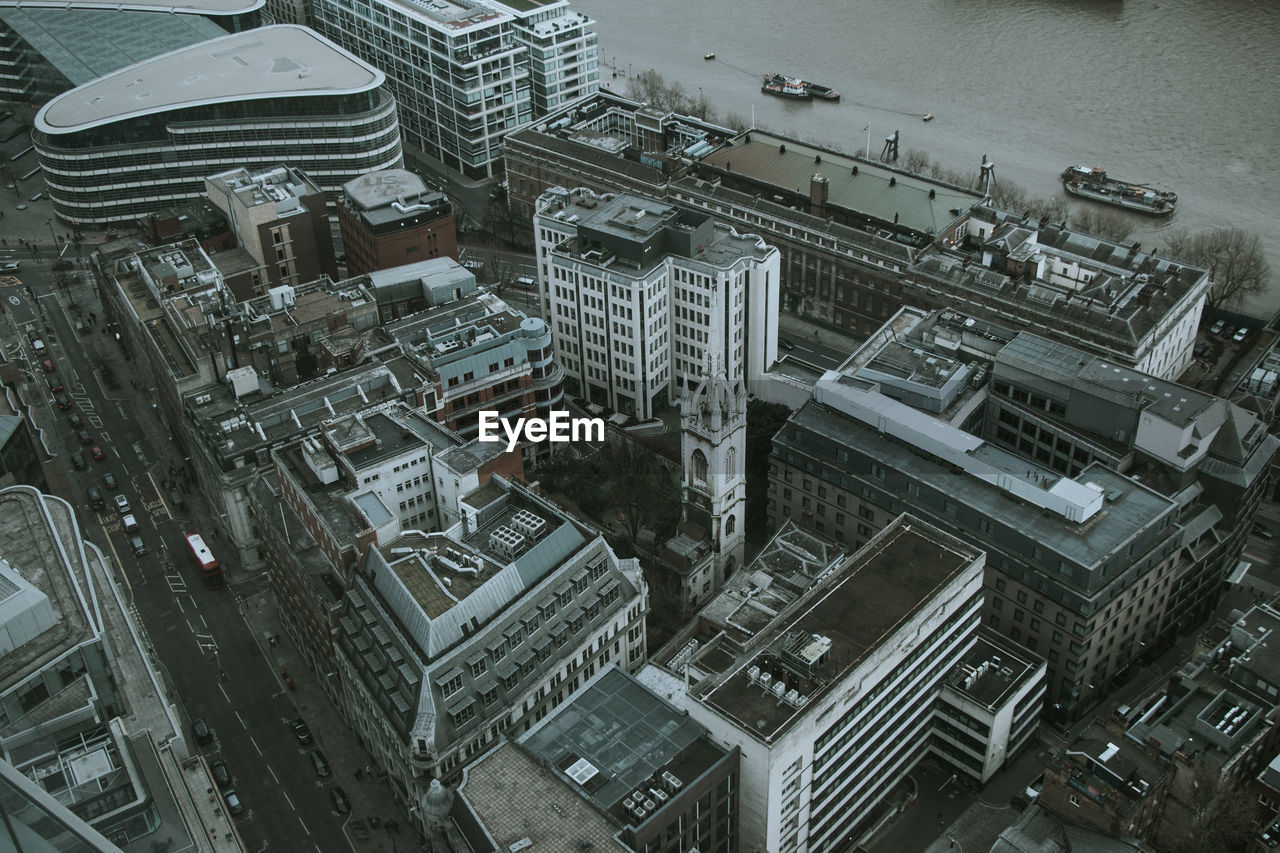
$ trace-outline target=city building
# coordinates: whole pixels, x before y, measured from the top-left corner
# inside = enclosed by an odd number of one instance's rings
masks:
[[[264,0],[220,0],[177,4],[145,0],[117,3],[94,0],[34,3],[17,0],[0,0],[0,67],[6,70],[0,77],[0,100],[37,109],[52,97],[133,64],[224,35],[258,27],[267,21],[263,13]]]
[[[255,268],[248,272],[251,286],[242,298],[264,295],[267,290],[284,285],[295,286],[316,280],[323,276],[336,280],[338,275],[324,191],[299,169],[286,165],[255,171],[241,167],[205,178],[205,195],[226,217],[235,233],[238,246],[252,258]],[[229,286],[239,294],[239,290],[229,281]]]
[[[344,0],[319,0],[312,9],[318,31],[385,72],[399,107],[405,143],[412,153],[427,156],[474,179],[500,174],[502,137],[538,117],[542,110],[584,97],[598,88],[597,46],[588,18],[570,11],[565,1],[504,4],[482,0],[442,0],[422,4],[381,0],[368,4]]]
[[[752,563],[729,579],[724,590],[704,606],[690,626],[674,637],[640,676],[641,681],[671,694],[719,745],[741,749],[740,849],[780,851],[830,850],[861,843],[877,804],[923,756],[933,755],[980,783],[1034,737],[1043,691],[1044,662],[1006,643],[979,638],[984,553],[909,515],[901,515],[853,554],[788,522]]]
[[[690,609],[720,591],[726,577],[743,564],[745,555],[746,475],[746,391],[741,383],[730,383],[721,375],[708,377],[695,389],[689,389],[680,397],[682,478],[681,482],[682,516],[678,531],[659,548],[657,565],[678,587],[678,599],[682,611]]]
[[[441,534],[399,527],[392,519],[377,519],[377,535],[346,589],[334,639],[344,713],[377,765],[388,772],[393,796],[410,805],[419,802],[434,778],[454,785],[470,759],[493,745],[503,733],[520,734],[578,692],[598,670],[615,662],[631,672],[644,665],[647,592],[636,560],[618,560],[601,535],[518,483],[493,475],[487,484],[461,498],[462,520]]]
[[[1077,719],[1108,690],[1110,681],[1205,619],[1220,594],[1221,581],[1238,560],[1278,444],[1252,414],[1223,401],[1022,331],[1008,339],[992,326],[953,312],[902,310],[840,367],[817,382],[811,397],[773,438],[768,511],[772,525],[794,519],[824,535],[859,546],[905,510],[988,551],[985,624],[1048,658],[1049,713],[1057,719]]]
[[[0,839],[18,832],[17,850],[136,850],[149,849],[240,851],[229,821],[213,803],[204,808],[196,801],[212,783],[192,752],[159,674],[153,668],[137,624],[114,582],[117,570],[99,548],[85,538],[74,510],[66,501],[24,485],[0,489],[0,724],[5,732],[0,779],[6,794]],[[115,846],[100,846],[102,837]]]
[[[739,849],[737,834],[740,784],[737,747],[720,746],[685,710],[676,709],[615,664],[597,674],[583,688],[516,741],[542,767],[566,783],[579,796],[620,823],[622,843],[637,853],[659,853],[670,849],[733,853]]]
[[[778,252],[758,238],[718,225],[709,217],[635,195],[599,196],[589,190],[551,189],[540,198],[534,224],[542,291],[559,362],[565,370],[568,392],[631,417],[646,419],[675,401],[683,388],[696,385],[713,372],[722,370],[729,381],[753,385],[775,360],[777,351]]]
[[[346,266],[349,275],[353,276],[441,257],[458,258],[456,227],[452,206],[443,193],[429,188],[418,175],[403,169],[387,169],[363,175],[346,183],[336,205]]]
[[[343,589],[379,530],[394,522],[400,529],[435,531],[452,527],[461,516],[460,497],[486,484],[494,472],[512,480],[525,476],[519,453],[506,453],[503,445],[466,442],[400,401],[369,407],[323,420],[303,436],[280,444],[270,450],[274,469],[249,486],[250,509],[262,540],[282,618],[315,673],[333,672],[336,664],[331,641]],[[323,681],[331,692],[337,684]]]
[[[554,186],[585,187],[599,193],[633,193],[710,215],[744,233],[757,234],[778,250],[782,310],[866,337],[902,306],[958,309],[979,320],[1029,330],[1161,378],[1175,379],[1189,364],[1209,282],[1207,272],[1143,250],[1139,243],[1121,243],[984,206],[984,193],[920,176],[883,162],[849,155],[757,129],[738,133],[686,116],[665,113],[603,91],[509,136],[505,142],[510,204],[517,215],[533,215],[540,196]]]
[[[146,235],[147,242],[154,246],[179,243],[189,239],[196,241],[204,251],[214,258],[219,253],[236,249],[237,238],[224,212],[203,197],[152,211],[142,217],[139,224]]]
[[[57,216],[78,226],[125,222],[205,192],[204,177],[232,168],[262,169],[284,162],[304,171],[328,194],[336,195],[344,183],[365,172],[402,165],[395,103],[380,72],[308,29],[291,25],[276,25],[211,39],[136,63],[62,93],[43,106],[34,121],[33,141]]]
[[[0,366],[0,378],[5,384],[0,384],[0,488],[18,484],[29,485],[42,490],[47,486],[43,465],[47,455],[34,438],[35,431],[25,413],[29,408],[20,402],[16,386],[19,375],[12,365]]]

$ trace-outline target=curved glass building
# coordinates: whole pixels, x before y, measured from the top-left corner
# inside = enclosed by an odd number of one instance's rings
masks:
[[[95,225],[124,221],[204,192],[204,177],[238,167],[253,169],[286,163],[302,170],[333,198],[349,180],[370,171],[402,166],[403,162],[395,104],[381,72],[311,30],[295,25],[276,25],[221,37],[138,63],[67,92],[48,102],[37,115],[32,137],[56,211],[68,223]]]

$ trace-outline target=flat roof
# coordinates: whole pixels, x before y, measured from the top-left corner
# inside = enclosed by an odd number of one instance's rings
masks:
[[[0,19],[74,86],[85,84],[123,68],[165,53],[226,35],[226,29],[198,14],[168,14],[111,8],[70,8],[12,7],[0,2]]]
[[[727,678],[715,679],[701,700],[758,738],[771,740],[818,703],[828,690],[844,682],[848,675],[945,586],[974,564],[981,552],[961,545],[956,539],[919,520],[908,518],[895,521],[835,571],[833,582],[813,588],[785,618],[771,620],[749,652],[737,658]],[[781,657],[780,646],[797,637],[826,647],[827,660],[820,673],[808,680],[797,704],[788,703],[753,679],[747,665],[767,657]]]
[[[700,163],[788,191],[808,196],[811,178],[819,174],[828,181],[828,205],[860,213],[931,235],[937,234],[983,198],[982,194],[924,178],[866,160],[807,145],[799,141],[753,129],[707,154]]]
[[[266,0],[129,0],[123,3],[112,0],[0,0],[0,9],[21,8],[25,10],[49,8],[77,12],[97,10],[160,12],[175,14],[192,14],[204,16],[241,15],[264,7]]]
[[[413,172],[405,169],[386,169],[365,174],[355,178],[343,185],[343,189],[351,199],[365,210],[386,206],[397,200],[411,199],[429,190],[422,178]]]
[[[384,74],[308,28],[295,25],[274,25],[213,39],[140,62],[59,95],[47,103],[36,116],[36,129],[51,134],[73,133],[115,122],[173,110],[234,101],[295,97],[353,94],[377,88],[386,80]]]
[[[607,811],[661,770],[668,770],[686,783],[698,778],[726,754],[723,748],[699,748],[706,729],[686,714],[668,704],[615,664],[598,675],[518,741],[525,749],[563,773],[590,798]],[[576,775],[567,774],[572,766]]]

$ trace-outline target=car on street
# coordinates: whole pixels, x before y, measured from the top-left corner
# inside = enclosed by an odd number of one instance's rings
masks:
[[[115,505],[117,509],[122,515],[130,513],[130,505],[127,497],[122,494],[116,494],[113,499]]]
[[[92,445],[90,452],[94,460],[99,461],[105,460],[106,456],[104,450],[98,445]]]
[[[79,429],[77,432],[77,437],[81,445],[88,445],[92,443],[92,436],[86,429]]]
[[[1225,327],[1226,324],[1224,320],[1217,320],[1209,329],[1210,334],[1217,335],[1221,333]]]
[[[350,800],[341,787],[335,786],[329,789],[330,797],[336,812],[340,814],[346,814],[350,812],[351,808]]]
[[[71,455],[71,460],[73,465],[76,470],[85,470],[87,467],[87,461],[82,453],[75,453]]]
[[[21,262],[14,261],[12,262],[6,262],[0,265],[0,272],[7,273],[16,273],[21,271]]]
[[[135,556],[141,556],[147,554],[147,549],[144,542],[141,537],[136,535],[129,537],[129,542]]]
[[[112,473],[108,472],[103,475],[104,484],[106,488],[115,491],[118,487],[118,482]]]
[[[52,360],[48,359],[44,359],[41,364],[43,371],[47,373],[51,373],[55,370],[55,366]]]
[[[299,744],[304,746],[312,742],[312,735],[306,722],[300,718],[293,720],[291,725],[294,735]]]
[[[228,811],[231,815],[239,815],[243,813],[244,807],[234,788],[223,791],[223,795]]]
[[[140,529],[135,517],[133,514],[125,514],[122,518],[122,525],[127,533],[136,533]]]
[[[198,744],[207,745],[213,741],[213,734],[211,729],[207,723],[203,718],[199,718],[192,722],[192,730],[194,736]]]
[[[97,487],[90,487],[87,492],[87,496],[90,503],[91,508],[96,509],[100,509],[104,508],[104,502],[102,493]]]
[[[51,374],[48,378],[48,386],[51,393],[60,394],[64,391],[64,386],[59,377]]]
[[[1252,532],[1264,539],[1270,540],[1274,538],[1274,534],[1267,527],[1260,523],[1256,522],[1252,525]]]
[[[234,782],[225,761],[219,760],[212,763],[210,767],[210,775],[213,780],[220,789],[230,788]]]
[[[1241,342],[1247,337],[1250,331],[1248,327],[1240,327],[1233,336],[1233,340],[1236,342]]]
[[[331,769],[329,764],[324,756],[318,749],[309,753],[312,759],[313,765],[317,775],[322,778],[327,777],[331,775]]]
[[[1196,343],[1193,349],[1193,356],[1197,358],[1203,357],[1209,353],[1210,349],[1210,344],[1206,341],[1201,341]]]
[[[69,398],[63,394],[56,394],[55,401],[59,409],[65,410],[71,407],[71,402]]]
[[[785,338],[780,337],[778,341],[779,344],[783,349],[790,350],[794,349],[794,344],[789,340]]]
[[[26,326],[26,331],[29,342],[33,343],[42,337],[42,333],[38,328],[33,325]]]
[[[69,422],[72,428],[76,430],[79,430],[83,428],[83,420],[79,413],[73,412],[69,415]]]

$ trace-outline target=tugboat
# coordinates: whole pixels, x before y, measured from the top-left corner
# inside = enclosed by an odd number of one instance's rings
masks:
[[[1177,197],[1176,193],[1112,178],[1100,167],[1073,165],[1062,172],[1061,176],[1066,192],[1079,197],[1111,205],[1142,214],[1164,217],[1172,215],[1176,209]]]
[[[798,78],[775,73],[765,74],[761,91],[778,96],[802,100],[814,98],[831,101],[840,101],[840,93],[829,87],[805,81]]]
[[[776,74],[765,74],[763,80],[761,89],[763,93],[783,98],[797,100],[809,100],[813,97],[805,87],[802,81],[796,78],[790,78]]]

